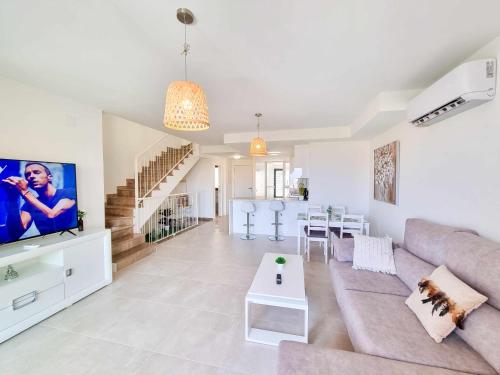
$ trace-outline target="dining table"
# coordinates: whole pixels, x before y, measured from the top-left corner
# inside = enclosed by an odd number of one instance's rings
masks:
[[[300,255],[301,253],[301,238],[304,237],[305,239],[305,234],[304,227],[308,225],[307,213],[297,213],[297,254]],[[329,215],[328,222],[328,228],[340,228],[342,224],[341,217],[342,216],[333,214]],[[370,234],[370,223],[366,221],[364,223],[363,234],[368,235]]]

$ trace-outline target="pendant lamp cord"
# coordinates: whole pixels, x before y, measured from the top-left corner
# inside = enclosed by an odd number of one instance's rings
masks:
[[[257,117],[258,121],[257,128],[258,132],[258,136],[260,139],[260,117],[263,115],[259,114],[254,115]]]
[[[188,43],[187,42],[187,30],[186,17],[184,13],[184,23],[183,21],[185,28],[185,37],[183,49],[182,54],[184,55],[185,81],[187,81],[187,57],[190,47]]]

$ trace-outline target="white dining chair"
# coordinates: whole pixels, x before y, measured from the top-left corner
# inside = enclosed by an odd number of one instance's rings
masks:
[[[337,222],[341,221],[342,216],[346,214],[346,206],[334,205],[332,207],[332,213],[330,219],[331,222]],[[333,238],[335,236],[340,237],[340,227],[336,226],[332,225],[329,229],[329,237],[331,252],[332,257],[334,252],[333,243],[334,243]]]
[[[333,206],[332,209],[332,216],[334,217],[338,217],[340,218],[343,217],[341,216],[346,214],[346,207],[344,206]]]
[[[310,211],[315,212],[322,212],[322,205],[314,204],[309,204],[307,208],[307,212],[309,213]]]
[[[306,244],[305,249],[307,256],[307,261],[310,261],[310,246],[311,242],[318,242],[322,245],[325,259],[325,263],[328,263],[328,213],[324,213],[315,211],[309,211],[308,214],[308,224],[305,228],[305,235]]]
[[[364,215],[344,214],[341,219],[340,238],[344,238],[344,236],[353,237],[353,234],[363,234],[364,222]]]

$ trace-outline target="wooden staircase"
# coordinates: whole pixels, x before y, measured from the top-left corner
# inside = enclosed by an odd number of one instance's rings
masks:
[[[127,179],[126,185],[117,187],[117,194],[108,194],[105,210],[105,223],[106,227],[111,229],[112,235],[112,257],[113,261],[116,265],[116,270],[120,270],[127,266],[152,253],[154,249],[145,240],[144,235],[134,233],[133,219],[133,215],[135,199],[135,179]]]
[[[116,265],[116,270],[120,270],[152,253],[155,249],[151,244],[147,243],[144,235],[139,233],[134,233],[134,227],[133,223],[135,203],[135,179],[127,179],[125,186],[118,186],[116,194],[108,194],[105,209],[105,224],[106,228],[110,228],[112,233],[112,260]],[[139,172],[138,176],[140,183],[139,196],[150,195],[152,191],[159,189],[159,183],[161,179],[165,180],[166,173],[173,168],[178,169],[179,165],[184,163],[182,158],[188,152],[192,155],[192,149],[191,144],[177,149],[169,149],[158,156]],[[189,152],[189,147],[191,147],[191,152]]]

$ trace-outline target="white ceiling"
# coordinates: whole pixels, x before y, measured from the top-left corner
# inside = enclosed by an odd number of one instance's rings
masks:
[[[131,120],[162,129],[165,88],[170,81],[183,78],[183,61],[180,52],[183,41],[183,27],[175,18],[177,7],[189,7],[198,21],[187,30],[191,51],[188,61],[189,78],[202,85],[207,93],[212,128],[205,132],[180,134],[203,144],[223,144],[223,133],[247,132],[255,129],[254,112],[264,112],[263,128],[269,130],[344,126],[350,123],[376,94],[385,90],[400,90],[424,87],[456,65],[482,45],[500,33],[500,0],[438,0],[308,0],[211,0],[86,0],[17,1],[0,0],[0,74],[88,103]]]

